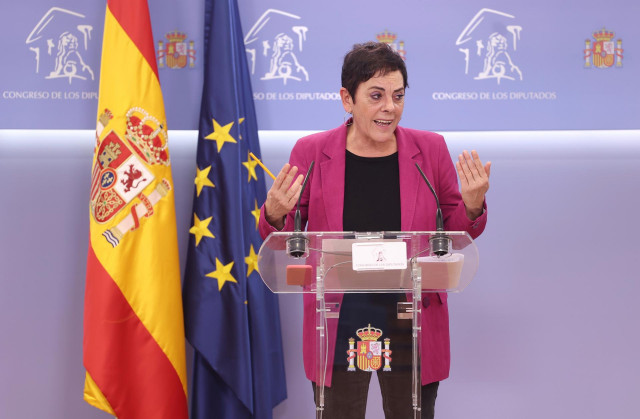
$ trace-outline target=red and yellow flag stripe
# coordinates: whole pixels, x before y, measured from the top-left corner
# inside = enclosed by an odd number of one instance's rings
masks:
[[[136,108],[159,123],[159,129],[166,133],[166,119],[159,81],[148,9],[146,0],[108,0],[106,9],[98,106],[99,119],[108,109],[109,121],[98,123],[96,154],[94,158],[94,176],[99,176],[105,162],[98,149],[106,137],[117,138],[136,155],[152,180],[143,184],[143,190],[127,193],[136,195],[105,221],[98,222],[92,209],[90,220],[90,240],[87,263],[84,329],[84,365],[87,371],[84,398],[89,403],[120,418],[188,418],[184,334],[172,175],[167,152],[164,161],[157,164],[144,160],[144,153],[127,143],[127,114]],[[128,230],[120,232],[117,246],[104,238],[105,231],[121,229],[126,224]],[[103,189],[103,184],[92,187],[92,193]],[[121,176],[110,169],[108,175]],[[133,220],[133,227],[129,228],[128,220]]]

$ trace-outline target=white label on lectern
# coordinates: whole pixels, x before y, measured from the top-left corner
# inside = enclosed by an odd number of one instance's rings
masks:
[[[352,262],[353,270],[359,271],[362,270],[398,270],[407,268],[407,256],[406,243],[402,241],[400,242],[361,242],[352,244]]]

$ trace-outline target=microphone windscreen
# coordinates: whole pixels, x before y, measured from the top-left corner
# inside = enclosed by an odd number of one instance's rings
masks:
[[[312,274],[312,266],[308,265],[288,265],[286,269],[286,281],[287,285],[293,285],[306,286],[311,284]]]

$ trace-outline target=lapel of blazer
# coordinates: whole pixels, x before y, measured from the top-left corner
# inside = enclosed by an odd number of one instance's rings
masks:
[[[416,210],[417,194],[418,188],[421,180],[419,172],[415,166],[415,163],[420,163],[420,151],[411,135],[404,129],[398,126],[396,130],[396,139],[398,147],[399,175],[401,204],[401,227],[403,231],[411,231]]]
[[[329,135],[322,151],[325,160],[320,163],[320,172],[324,205],[327,222],[326,231],[343,231],[344,186],[346,142],[346,128],[344,125],[328,132]]]

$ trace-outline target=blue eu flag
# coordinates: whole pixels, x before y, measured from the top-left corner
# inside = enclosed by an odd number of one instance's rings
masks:
[[[243,37],[236,0],[205,0],[205,61],[204,88],[201,105],[193,211],[183,292],[186,336],[194,349],[191,418],[272,418],[272,408],[286,397],[286,390],[277,298],[266,287],[259,276],[257,258],[261,240],[257,227],[260,208],[266,197],[264,174],[249,154],[261,155],[257,133],[257,126]]]

